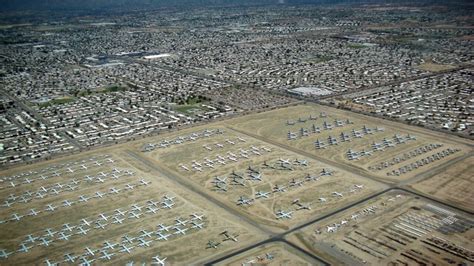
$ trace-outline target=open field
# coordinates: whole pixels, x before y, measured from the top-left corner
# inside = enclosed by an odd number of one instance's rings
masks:
[[[328,107],[311,104],[306,104],[247,116],[228,121],[225,125],[250,135],[255,135],[264,140],[312,154],[316,158],[329,160],[340,165],[351,165],[362,172],[389,181],[396,181],[405,180],[457,157],[462,156],[472,151],[472,148],[465,144],[470,142],[455,137],[389,121],[370,117]],[[317,147],[316,142],[320,143],[320,148]]]
[[[448,70],[456,68],[456,66],[451,65],[435,64],[437,63],[425,62],[427,63],[420,64],[418,67],[419,69],[432,72],[439,72]]]
[[[166,140],[153,144],[161,148],[141,153],[176,178],[181,178],[192,183],[219,201],[225,203],[227,207],[234,210],[258,223],[280,230],[286,230],[320,214],[344,205],[380,190],[384,187],[376,182],[327,165],[323,163],[265,143],[258,140],[221,127],[210,127],[205,129],[201,127],[183,131],[167,136]],[[136,144],[134,149],[142,149],[142,144]],[[204,132],[208,132],[209,136],[203,137]]]
[[[90,261],[94,264],[124,264],[131,261],[151,263],[154,256],[166,257],[169,263],[187,264],[205,261],[221,252],[234,251],[250,241],[254,242],[260,238],[258,233],[200,197],[153,172],[118,149],[114,148],[99,152],[89,152],[50,162],[41,163],[19,169],[11,169],[0,173],[2,180],[0,194],[2,205],[0,211],[0,248],[8,254],[8,258],[0,261],[2,265],[39,264],[48,259],[52,262],[71,263],[65,255],[70,254],[74,259],[74,264]],[[238,242],[230,241],[222,241],[217,251],[206,246],[211,239],[224,239],[223,230],[238,238]],[[29,252],[22,252],[22,243]],[[88,254],[87,247],[93,252]]]
[[[365,264],[376,265],[387,265],[393,263],[406,265],[421,264],[434,264],[438,265],[470,263],[474,262],[474,253],[472,243],[474,236],[473,226],[474,222],[472,215],[453,210],[400,191],[394,190],[337,214],[305,228],[289,237],[290,241],[301,245],[311,252],[334,264],[357,265]]]
[[[411,187],[423,193],[428,194],[457,206],[459,206],[471,211],[474,211],[474,192],[471,187],[474,181],[474,175],[472,169],[474,162],[474,157],[471,156],[450,166],[434,176],[411,185]]]
[[[231,266],[244,265],[252,265],[256,264],[261,265],[289,265],[293,266],[312,265],[324,265],[317,261],[313,260],[313,259],[306,256],[297,250],[286,244],[282,242],[276,242],[269,244],[265,244],[238,255],[230,258],[215,265],[227,265]]]

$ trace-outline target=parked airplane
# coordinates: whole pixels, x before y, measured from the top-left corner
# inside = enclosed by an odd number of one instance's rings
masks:
[[[237,237],[240,235],[236,234],[231,234],[227,231],[225,231],[220,234],[223,235],[225,237],[223,241],[227,241],[230,240],[235,242],[239,242],[238,241]]]
[[[163,266],[165,265],[165,260],[168,258],[164,257],[166,258],[160,258],[158,254],[157,256],[153,257],[154,262],[151,264],[155,264]]]
[[[211,240],[209,240],[207,244],[207,248],[206,246],[207,249],[212,248],[217,249],[217,248],[220,244],[220,242],[215,242]]]
[[[0,251],[0,259],[4,259],[9,258],[7,257],[15,252],[7,252],[6,250],[2,249]]]
[[[281,219],[286,218],[291,219],[292,217],[292,215],[293,211],[290,211],[286,212],[282,210],[278,210],[280,211],[277,211],[276,216],[277,219]]]

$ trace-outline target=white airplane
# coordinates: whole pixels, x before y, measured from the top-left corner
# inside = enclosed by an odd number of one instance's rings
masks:
[[[192,223],[192,227],[190,228],[197,229],[202,229],[204,224],[205,223],[197,223],[194,221],[190,222]]]
[[[85,219],[81,219],[82,225],[87,226],[91,226],[90,222],[89,222]]]
[[[69,168],[71,167],[67,168],[68,172],[70,173],[74,173],[75,171],[71,168]]]
[[[295,162],[300,165],[303,166],[308,166],[308,162],[309,161],[305,160],[296,159]]]
[[[124,235],[122,238],[122,243],[124,243],[133,244],[133,240],[134,240],[136,239],[128,236],[129,235]]]
[[[199,220],[202,221],[202,220],[204,216],[205,215],[200,215],[196,213],[192,213],[194,214],[191,214],[191,221],[195,220]]]
[[[204,148],[209,151],[212,151],[212,148],[206,145],[203,145]]]
[[[152,244],[152,240],[147,241],[141,238],[138,238],[138,241],[141,242],[137,245],[140,247],[146,247],[144,246],[149,247],[150,245],[151,242]]]
[[[97,195],[94,197],[99,198],[104,198],[102,197],[106,194],[99,191],[97,191],[95,195]]]
[[[82,263],[79,265],[84,266],[90,266],[93,264],[91,263],[95,261],[95,259],[88,260],[87,258],[83,257],[81,257]]]
[[[33,180],[28,179],[30,178],[25,178],[24,182],[22,183],[27,184],[29,184],[33,182]]]
[[[36,194],[36,198],[41,198],[42,200],[45,196],[45,194],[38,192]]]
[[[67,235],[63,232],[61,232],[59,233],[60,237],[57,239],[62,240],[68,241],[70,239],[68,238],[72,236],[71,235]]]
[[[158,207],[158,203],[160,202],[156,202],[152,200],[148,200],[147,203],[150,207],[151,206]]]
[[[332,192],[332,195],[338,197],[343,197],[343,194],[338,192]]]
[[[11,215],[12,219],[11,217],[10,221],[20,221],[22,217],[23,218],[25,216],[21,215],[20,215],[16,213],[15,213]]]
[[[246,142],[246,140],[245,139],[241,137],[237,137],[238,140],[242,142]]]
[[[331,170],[324,168],[323,169],[320,174],[322,176],[331,176],[333,174],[332,170]]]
[[[70,226],[69,223],[65,223],[67,224],[63,224],[63,227],[65,231],[67,231],[72,232],[75,227],[76,226]]]
[[[29,252],[30,248],[31,250],[31,246],[27,246],[23,243],[21,244],[20,245],[20,249],[18,249],[18,252],[26,253]]]
[[[52,262],[48,259],[46,259],[45,262],[47,266],[57,266],[60,264]]]
[[[80,195],[79,198],[79,202],[86,202],[91,198],[84,195]]]
[[[109,216],[105,215],[104,213],[101,213],[97,216],[99,216],[99,220],[103,220],[108,221]]]
[[[286,187],[284,186],[275,185],[272,192],[274,193],[279,192],[284,192],[286,191]]]
[[[87,235],[87,232],[91,230],[89,229],[84,229],[81,227],[76,228],[78,229],[78,232],[75,234]]]
[[[123,218],[121,219],[115,216],[113,217],[114,221],[112,221],[112,224],[122,224],[122,223],[125,219]]]
[[[87,170],[88,168],[86,165],[82,164],[80,165],[82,169]]]
[[[168,258],[164,257],[166,258],[160,258],[158,254],[157,256],[153,257],[154,262],[151,264],[164,266],[165,264],[165,260]]]
[[[186,220],[181,220],[181,218],[178,218],[176,219],[175,220],[176,223],[175,226],[185,226],[188,221]]]
[[[139,182],[142,184],[140,185],[145,185],[146,186],[150,184],[152,182],[149,182],[143,179],[142,178]]]
[[[142,214],[138,213],[132,212],[130,213],[129,214],[129,219],[134,219],[132,218],[139,219],[141,215]]]
[[[225,140],[225,141],[230,144],[232,145],[236,145],[234,144],[236,143],[228,139]]]
[[[215,242],[211,240],[209,240],[207,244],[206,250],[207,249],[212,248],[217,249],[217,247],[222,243],[218,242]]]
[[[167,208],[170,209],[176,204],[173,202],[168,201],[164,201],[160,203],[163,205],[163,208]]]
[[[158,228],[159,226],[158,230],[161,232],[162,231],[167,231],[167,233],[172,226],[166,226],[162,224],[158,224]]]
[[[278,161],[283,164],[291,164],[290,159],[285,159],[279,158],[279,160]]]
[[[37,211],[34,209],[30,209],[30,212],[27,214],[30,216],[36,216],[42,211]]]
[[[263,198],[269,198],[269,196],[270,192],[267,192],[257,191],[255,197],[256,199]]]
[[[292,217],[292,215],[293,211],[289,211],[287,212],[280,210],[276,213],[276,218],[279,219],[288,218],[286,219],[291,219]]]
[[[107,251],[104,250],[100,252],[104,255],[102,256],[98,259],[102,259],[111,260],[112,256],[116,255],[114,254],[116,253],[110,253],[110,255]]]
[[[26,236],[26,240],[23,242],[28,243],[34,243],[37,238],[38,240],[38,237],[32,237],[34,236],[30,234]]]
[[[326,202],[327,201],[326,198],[319,198],[319,201],[322,202]]]
[[[49,240],[45,238],[42,238],[40,239],[41,241],[42,242],[37,245],[42,245],[46,247],[50,245],[50,243],[54,242],[51,240]]]
[[[127,247],[126,245],[121,245],[122,249],[118,251],[121,253],[129,253],[129,255],[134,248],[134,246]]]
[[[223,241],[227,241],[232,240],[230,241],[238,242],[238,241],[237,237],[240,235],[236,234],[230,234],[227,230],[221,233],[221,235],[223,235],[225,237]]]
[[[95,256],[95,252],[97,252],[93,250],[88,247],[85,248],[86,253],[85,251],[84,255],[89,256]]]
[[[96,177],[96,183],[103,183],[106,181],[104,179],[100,177]]]
[[[174,227],[173,229],[177,231],[173,234],[177,234],[175,235],[180,234],[185,235],[187,230],[189,230],[189,228],[186,228],[182,229],[178,227]]]
[[[254,199],[247,199],[243,196],[240,196],[240,197],[237,202],[237,205],[251,205],[253,203]]]
[[[163,240],[167,241],[170,236],[172,235],[170,234],[162,234],[161,232],[157,232],[158,238],[156,239],[160,241]]]
[[[224,145],[223,145],[219,143],[216,143],[218,144],[214,144],[219,148],[224,148]]]
[[[95,178],[89,175],[85,175],[87,176],[84,176],[84,181],[92,182],[94,179]]]
[[[107,241],[103,243],[103,250],[112,249],[112,250],[119,244],[115,244],[108,241]]]
[[[110,188],[110,194],[117,194],[122,190],[120,189],[116,189],[115,187],[111,187],[113,188]]]
[[[255,181],[262,181],[262,175],[260,173],[252,172],[248,175],[250,176],[250,180]]]
[[[64,202],[63,200],[63,205],[64,207],[68,207],[73,206],[71,205],[75,202],[70,202],[69,200],[65,200]]]
[[[78,256],[73,256],[73,254],[71,253],[66,253],[68,254],[64,254],[65,259],[64,262],[74,263],[77,257]]]
[[[134,211],[138,211],[138,212],[142,210],[143,207],[136,204],[133,204],[131,210]]]
[[[149,232],[145,230],[144,230],[139,231],[143,234],[140,235],[140,238],[151,238],[152,234],[152,232]]]
[[[151,213],[156,214],[159,209],[160,208],[154,208],[150,206],[149,206],[145,209],[147,209],[146,213]]]
[[[357,185],[357,184],[353,186],[357,189],[361,189],[365,186],[363,185]]]
[[[135,186],[130,184],[131,183],[127,183],[125,186],[125,189],[128,190],[132,190],[136,187]]]
[[[337,226],[327,226],[327,232],[333,232],[337,231]]]
[[[103,229],[103,231],[108,224],[103,224],[99,221],[98,221],[94,224],[96,224],[96,227],[94,228],[99,229]]]
[[[50,191],[51,195],[52,194],[58,195],[59,193],[59,192],[56,188],[52,188]]]
[[[190,171],[190,169],[186,166],[182,164],[180,164],[180,167],[185,170],[188,171]]]

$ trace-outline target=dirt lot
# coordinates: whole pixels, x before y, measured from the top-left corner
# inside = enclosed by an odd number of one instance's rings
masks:
[[[392,263],[398,263],[407,265],[423,263],[428,264],[468,263],[473,260],[472,242],[474,235],[472,228],[474,221],[471,215],[453,210],[418,198],[400,191],[393,191],[375,198],[363,204],[355,206],[343,212],[303,229],[288,238],[293,242],[302,245],[308,250],[331,262],[339,264],[354,265],[364,264],[377,265],[386,265]],[[463,252],[453,252],[454,248]],[[451,244],[451,251],[446,245]]]
[[[411,185],[411,187],[423,193],[425,193],[457,206],[462,207],[474,212],[474,192],[471,186],[474,181],[474,176],[472,168],[474,164],[474,157],[471,156],[453,165],[436,175],[432,177]]]

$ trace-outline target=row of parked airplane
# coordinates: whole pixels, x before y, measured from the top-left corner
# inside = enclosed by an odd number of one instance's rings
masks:
[[[371,150],[353,151],[355,150],[349,149],[346,154],[346,155],[349,160],[357,160],[365,156],[372,156],[374,152],[385,151],[385,149],[389,148],[394,147],[397,145],[403,144],[411,140],[416,140],[416,137],[409,135],[405,136],[407,137],[402,137],[398,135],[396,135],[391,139],[385,138],[380,142],[373,142],[371,145]]]
[[[241,137],[237,137],[236,140],[225,139],[225,140],[224,144],[220,143],[208,144],[204,144],[202,147],[208,151],[213,151],[213,148],[217,148],[220,149],[224,148],[225,144],[236,145],[237,142],[241,142],[242,143],[247,141],[245,139]]]
[[[10,181],[10,187],[15,187],[19,186],[23,184],[30,184],[36,181],[46,180],[63,175],[68,175],[77,171],[86,170],[92,167],[99,166],[106,164],[116,163],[112,158],[107,158],[103,160],[91,159],[89,160],[91,161],[83,160],[79,162],[74,162],[56,166],[57,167],[49,167],[39,171],[32,171],[13,176],[3,177],[0,179],[4,182]],[[65,168],[63,172],[61,173],[58,168]],[[24,181],[17,182],[13,182],[19,180],[17,179],[21,179]],[[45,173],[49,171],[49,174]],[[35,176],[37,177],[30,177]]]
[[[334,223],[326,226],[326,232],[328,233],[332,233],[336,232],[341,228],[350,224],[350,222],[359,219],[363,216],[374,214],[378,207],[374,205],[363,209],[364,210],[358,211],[357,211],[351,214],[350,217],[344,218],[339,222]],[[315,233],[320,234],[321,233],[320,229],[317,229]]]
[[[144,145],[142,149],[144,152],[148,152],[152,151],[158,147],[161,148],[167,148],[176,145],[182,144],[188,142],[192,142],[202,138],[208,138],[216,135],[220,135],[225,133],[225,131],[221,129],[207,129],[198,132],[194,132],[188,135],[184,135],[176,137],[177,138],[171,139],[163,140],[158,143],[148,143]]]

